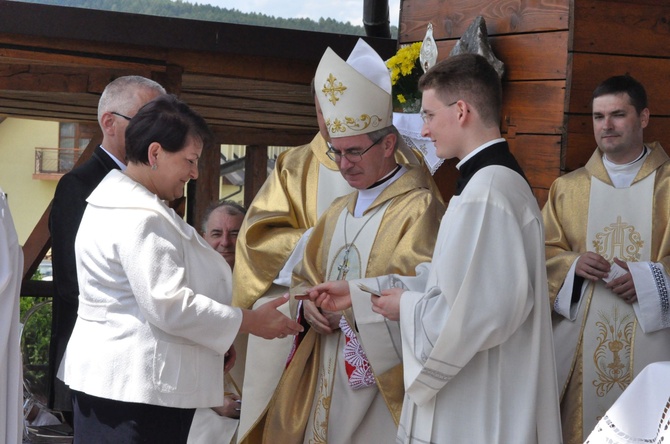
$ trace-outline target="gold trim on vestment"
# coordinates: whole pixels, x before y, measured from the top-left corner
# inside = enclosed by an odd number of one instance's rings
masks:
[[[316,194],[319,176],[319,164],[327,149],[325,141],[318,133],[309,145],[292,148],[278,156],[274,169],[256,196],[245,217],[238,235],[235,266],[233,272],[233,305],[244,308],[251,308],[258,299],[265,294],[293,251],[296,244],[306,229],[315,225],[317,221],[317,209]],[[329,159],[326,166],[331,167],[333,162]]]
[[[408,171],[388,188],[383,191],[367,210],[366,214],[392,199],[378,228],[366,267],[366,276],[379,276],[394,273],[414,275],[416,266],[431,259],[440,220],[444,212],[444,205],[428,191],[431,179],[420,166],[408,166]],[[313,348],[320,347],[318,336],[310,329],[298,348],[295,356],[284,374],[266,415],[264,439],[274,439],[274,442],[289,443],[295,442],[297,428],[304,432],[310,413],[318,379],[319,360],[313,357],[308,361],[305,357],[312,357]],[[358,193],[354,192],[335,201],[316,225],[305,248],[305,260],[295,269],[293,286],[302,285],[313,285],[323,282],[328,262],[328,253],[341,211],[353,211]],[[403,398],[403,379],[401,375],[401,365],[381,375],[376,375],[379,389],[394,420],[398,420]],[[289,414],[281,409],[288,408],[293,425],[282,424]],[[309,389],[305,386],[293,388],[297,380],[302,380],[301,384],[309,384]],[[305,404],[303,409],[293,409],[292,404]],[[286,438],[279,427],[289,427]]]
[[[233,272],[233,307],[251,308],[256,301],[266,293],[291,254],[303,233],[317,224],[317,192],[319,185],[319,163],[332,171],[338,171],[338,165],[325,154],[328,148],[322,136],[318,133],[309,144],[289,149],[278,156],[274,169],[254,199],[246,214],[238,235],[235,266]],[[403,140],[399,140],[395,156],[397,163],[404,165],[420,165],[425,175],[423,182],[416,187],[427,187],[442,202],[439,192],[419,152],[408,148]]]
[[[305,335],[290,364],[283,374],[273,397],[264,415],[260,419],[239,442],[243,444],[278,444],[302,444],[305,430],[312,406],[317,382],[320,359],[320,346],[319,335],[310,328]]]
[[[587,227],[591,181],[592,177],[606,184],[612,184],[602,161],[602,153],[596,149],[584,168],[577,170],[557,179],[550,191],[548,200],[543,211],[546,240],[546,252],[550,297],[553,304],[570,268],[579,255],[588,250],[585,235]],[[653,221],[650,245],[650,261],[663,263],[666,272],[670,272],[670,200],[664,197],[670,195],[670,165],[667,154],[658,143],[646,144],[651,151],[634,180],[633,184],[639,182],[655,172],[654,197],[651,217]],[[565,444],[581,442],[583,426],[581,422],[583,401],[581,398],[582,388],[576,379],[581,379],[583,384],[591,384],[592,381],[583,382],[583,372],[578,367],[578,360],[582,361],[583,335],[593,295],[594,285],[590,284],[584,296],[588,299],[582,302],[587,305],[581,309],[585,314],[579,326],[579,340],[571,361],[569,377],[561,389],[561,407]],[[635,346],[638,321],[634,318],[630,342],[632,346],[630,352],[629,375],[635,376]],[[567,400],[578,405],[567,405]],[[554,319],[561,317],[555,314]]]

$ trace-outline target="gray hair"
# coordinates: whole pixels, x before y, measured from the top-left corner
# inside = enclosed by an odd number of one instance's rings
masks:
[[[158,83],[150,79],[140,76],[133,75],[119,77],[108,84],[103,91],[98,104],[98,121],[100,121],[102,116],[105,112],[116,112],[127,115],[135,103],[136,92],[141,89],[154,90],[160,94],[166,94],[166,90]]]
[[[203,234],[206,233],[206,229],[207,223],[212,213],[216,210],[221,209],[226,214],[233,216],[246,214],[246,209],[241,205],[233,201],[229,200],[221,200],[211,204],[205,211],[202,219],[201,230]]]
[[[395,134],[396,138],[396,142],[394,146],[394,151],[398,149],[399,143],[403,140],[398,130],[393,124],[384,128],[379,129],[368,133],[367,134],[372,142],[379,140],[384,137],[390,134]]]

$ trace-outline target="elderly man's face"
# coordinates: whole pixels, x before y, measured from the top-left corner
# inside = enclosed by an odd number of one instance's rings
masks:
[[[393,146],[394,141],[392,133],[376,140],[371,140],[369,136],[365,135],[350,136],[330,139],[330,151],[334,154],[341,174],[351,187],[358,189],[366,189],[386,175],[389,170],[389,165],[395,164]]]
[[[221,207],[212,212],[207,222],[204,238],[208,243],[213,248],[222,255],[232,269],[235,261],[235,248],[240,227],[244,218],[243,214],[231,215],[225,212]]]

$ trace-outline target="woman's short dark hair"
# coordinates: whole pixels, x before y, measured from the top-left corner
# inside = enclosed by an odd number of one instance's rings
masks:
[[[170,152],[179,152],[186,146],[190,138],[201,141],[204,148],[213,142],[213,136],[204,119],[187,105],[172,95],[162,95],[145,104],[131,120],[126,130],[125,136],[126,146],[126,158],[128,162],[136,163],[149,164],[148,155],[148,150],[150,143],[158,142],[164,150]]]

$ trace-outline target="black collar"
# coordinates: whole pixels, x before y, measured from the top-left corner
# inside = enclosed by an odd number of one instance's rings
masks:
[[[508,143],[504,141],[487,147],[466,161],[459,169],[461,175],[457,181],[455,195],[460,195],[471,178],[480,170],[488,166],[498,165],[506,167],[516,172],[524,178],[528,183],[528,181],[523,171],[509,149]]]
[[[401,166],[402,165],[396,165],[396,167],[389,173],[384,177],[367,188],[368,189],[372,189],[386,182],[396,175],[399,170],[400,170]]]

